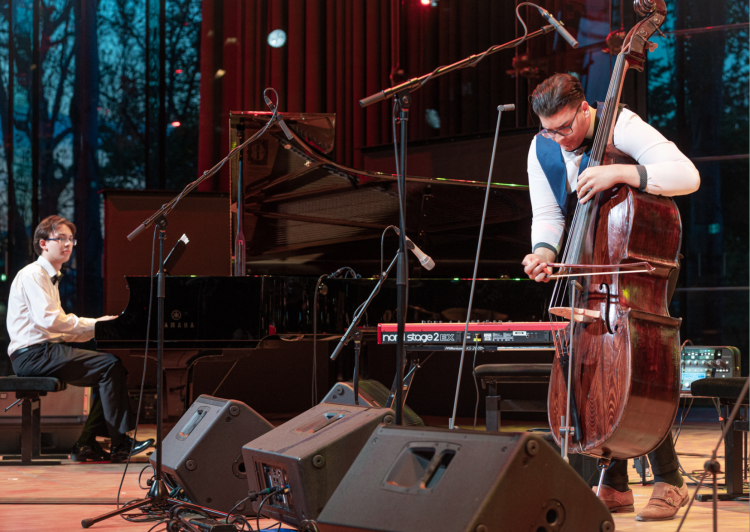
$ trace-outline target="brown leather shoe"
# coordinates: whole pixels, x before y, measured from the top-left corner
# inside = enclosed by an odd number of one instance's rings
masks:
[[[606,485],[602,485],[598,496],[605,504],[611,513],[626,513],[634,511],[634,498],[633,493],[630,489],[625,492],[620,492]],[[595,494],[598,487],[595,486],[592,488]]]
[[[641,521],[652,521],[669,520],[673,519],[679,509],[687,504],[689,497],[689,492],[685,483],[679,488],[669,484],[661,482],[657,482],[654,487],[650,501],[644,509],[636,516],[636,520]]]

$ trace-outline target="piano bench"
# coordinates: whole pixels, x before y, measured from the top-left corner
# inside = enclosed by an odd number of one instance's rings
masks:
[[[748,432],[748,423],[747,419],[748,407],[748,397],[746,393],[740,400],[739,396],[748,377],[733,377],[731,378],[706,378],[694,381],[691,385],[691,395],[695,397],[707,397],[717,399],[724,408],[724,420],[728,419],[732,409],[739,399],[745,410],[745,420],[734,420],[731,427],[728,431],[724,441],[725,461],[725,483],[727,494],[718,494],[718,500],[731,500],[749,495],[743,489],[743,474],[745,461],[748,457],[743,456],[743,432]],[[713,494],[698,494],[695,499],[701,502],[711,500]]]
[[[512,404],[517,408],[527,411],[546,411],[546,405],[538,401],[527,400],[519,401],[503,401],[498,392],[498,385],[512,383],[549,383],[552,368],[552,364],[488,364],[475,367],[474,375],[481,380],[483,389],[489,388],[489,392],[486,398],[486,431],[499,431],[501,426],[501,414],[502,404]]]
[[[66,389],[67,385],[58,379],[51,377],[30,377],[6,376],[0,378],[0,392],[14,392],[17,400],[8,409],[14,406],[20,402],[22,409],[21,460],[0,460],[0,466],[10,465],[14,466],[23,465],[59,465],[61,460],[38,460],[45,457],[41,456],[40,403],[40,397],[45,395],[49,392],[58,392]]]

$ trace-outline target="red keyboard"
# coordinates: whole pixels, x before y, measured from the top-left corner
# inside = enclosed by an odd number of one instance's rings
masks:
[[[517,345],[521,344],[530,345],[553,345],[552,332],[567,327],[567,322],[478,322],[469,324],[468,332],[467,345]],[[405,334],[404,343],[408,346],[439,346],[462,345],[465,327],[465,323],[411,323],[405,325]],[[397,344],[397,324],[378,324],[378,344]]]

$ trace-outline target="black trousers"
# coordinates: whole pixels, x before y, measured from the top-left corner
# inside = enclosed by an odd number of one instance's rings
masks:
[[[662,477],[672,474],[679,469],[680,464],[675,451],[671,430],[666,439],[652,452],[647,455],[650,463],[652,472],[656,482],[663,481],[658,477]],[[628,484],[628,460],[612,460],[610,467],[605,472],[602,483],[621,491],[627,490]]]
[[[127,389],[127,372],[119,359],[111,354],[74,348],[66,344],[44,343],[30,348],[15,358],[12,364],[14,372],[20,376],[45,376],[54,377],[73,386],[98,388],[89,418],[83,432],[93,435],[109,435],[114,446],[121,441],[123,435],[135,428],[134,417],[130,411]]]

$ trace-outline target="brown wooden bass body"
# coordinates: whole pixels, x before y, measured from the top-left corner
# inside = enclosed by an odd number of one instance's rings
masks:
[[[655,450],[668,435],[675,417],[679,398],[679,320],[668,316],[670,276],[677,273],[682,231],[679,213],[672,199],[644,193],[621,184],[608,191],[596,193],[595,199],[577,207],[563,259],[564,273],[559,272],[549,316],[566,316],[571,320],[565,334],[555,337],[557,363],[553,365],[548,401],[549,422],[556,441],[562,448],[566,444],[560,428],[563,423],[568,436],[567,451],[601,456],[603,466],[611,459],[624,459],[641,456]],[[633,0],[636,12],[645,17],[630,30],[618,55],[591,151],[588,167],[610,164],[636,163],[613,147],[614,132],[624,78],[629,68],[642,71],[647,51],[656,47],[649,39],[664,21],[667,13],[665,0]],[[629,263],[649,263],[653,269],[635,265],[628,273],[617,267]],[[567,415],[568,386],[570,390],[570,416]]]
[[[570,439],[568,451],[624,459],[641,456],[654,450],[668,434],[675,417],[679,398],[679,328],[682,321],[668,316],[669,276],[677,269],[682,233],[680,216],[673,199],[649,194],[621,185],[602,195],[588,248],[581,260],[583,264],[618,264],[647,261],[657,269],[652,274],[640,273],[619,276],[606,274],[578,278],[583,288],[576,306],[598,311],[602,317],[589,323],[576,323],[574,335],[573,388],[582,431],[581,440],[575,443]],[[560,424],[566,410],[566,377],[558,364],[553,364],[548,401],[549,422],[557,443],[562,446],[564,439],[560,437]],[[609,297],[603,283],[609,285]]]

